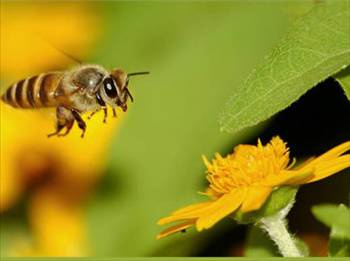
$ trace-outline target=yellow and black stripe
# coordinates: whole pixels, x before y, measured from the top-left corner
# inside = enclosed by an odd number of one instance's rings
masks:
[[[10,86],[1,98],[4,102],[16,108],[33,108],[52,107],[57,105],[55,97],[55,92],[60,83],[63,76],[63,72],[53,72],[49,73],[45,73],[35,76],[24,79]]]

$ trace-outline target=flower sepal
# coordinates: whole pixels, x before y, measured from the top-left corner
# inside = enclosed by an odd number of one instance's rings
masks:
[[[283,186],[273,191],[262,207],[256,211],[247,212],[243,212],[239,210],[234,213],[232,217],[237,223],[242,224],[256,223],[262,218],[276,214],[279,211],[295,200],[295,197],[299,187],[293,186]]]

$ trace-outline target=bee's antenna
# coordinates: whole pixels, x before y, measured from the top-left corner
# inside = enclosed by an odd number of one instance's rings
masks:
[[[126,91],[132,102],[134,101],[133,97],[128,89],[126,87]]]
[[[143,75],[150,74],[150,72],[146,71],[142,72],[138,72],[130,73],[127,75],[128,77],[138,75]]]

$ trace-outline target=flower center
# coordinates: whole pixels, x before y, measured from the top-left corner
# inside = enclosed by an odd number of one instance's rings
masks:
[[[215,154],[215,158],[210,164],[205,158],[205,163],[208,169],[207,172],[207,178],[209,182],[209,190],[211,190],[211,195],[218,197],[231,191],[237,187],[257,185],[268,175],[279,175],[280,171],[287,168],[289,160],[289,153],[288,149],[281,139],[275,138],[268,144],[263,147],[260,141],[259,141],[257,146],[249,145],[240,145],[235,148],[233,153],[223,157],[219,154]]]

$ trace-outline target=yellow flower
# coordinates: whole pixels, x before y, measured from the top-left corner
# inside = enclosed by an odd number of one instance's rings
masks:
[[[66,138],[47,138],[47,134],[53,131],[55,126],[55,110],[25,110],[15,109],[0,102],[0,214],[4,215],[26,198],[26,222],[29,226],[28,240],[6,242],[5,254],[20,256],[84,256],[90,253],[85,222],[86,217],[83,208],[86,200],[106,168],[107,149],[122,117],[118,113],[118,119],[108,118],[108,124],[102,124],[103,115],[100,113],[87,122],[87,133],[83,140],[76,125]],[[103,35],[103,17],[97,12],[95,3],[79,2],[33,2],[1,1],[0,16],[0,53],[1,95],[10,84],[25,77],[53,70],[69,69],[73,62],[58,50],[62,50],[78,58],[87,57],[97,43],[100,35]]]
[[[319,157],[311,159],[300,166],[296,168],[291,169],[294,164],[290,163],[289,150],[285,143],[278,137],[274,137],[267,145],[263,146],[259,140],[257,146],[249,145],[240,145],[235,148],[233,153],[225,157],[218,154],[211,164],[204,156],[203,158],[207,169],[207,178],[209,182],[209,186],[207,190],[204,194],[212,198],[212,200],[193,205],[188,206],[174,212],[168,217],[163,218],[158,221],[159,226],[172,222],[183,221],[182,223],[173,226],[165,230],[158,235],[157,240],[176,232],[184,230],[193,225],[195,225],[198,231],[210,228],[220,220],[237,210],[244,212],[248,212],[258,210],[264,203],[275,188],[286,185],[290,185],[294,186],[314,182],[334,174],[346,168],[350,167],[350,154],[341,155],[350,149],[350,141],[344,143],[330,150]]]
[[[67,64],[70,60],[50,45],[51,42],[63,49],[68,46],[68,51],[78,56],[86,56],[97,39],[101,19],[97,16],[93,5],[86,3],[36,3],[29,2],[1,2],[0,45],[0,58],[1,88],[5,88],[10,84],[25,77],[44,72],[50,69],[69,68]],[[18,164],[21,160],[33,162],[34,155],[42,159],[34,161],[40,163],[54,159],[62,168],[59,175],[68,180],[92,177],[94,182],[95,176],[103,168],[104,162],[102,158],[115,129],[115,125],[119,120],[110,119],[108,125],[102,124],[102,115],[97,115],[91,121],[87,122],[87,134],[84,140],[80,138],[78,128],[73,128],[71,135],[63,139],[47,139],[46,135],[54,129],[55,117],[54,109],[49,113],[36,110],[21,110],[12,108],[0,102],[0,128],[1,132],[0,155],[0,179],[1,183],[0,192],[0,213],[12,207],[19,199],[25,187],[23,172],[28,172],[28,166],[21,168],[22,164]],[[90,34],[81,34],[87,30]],[[99,136],[99,143],[95,138]],[[41,59],[37,57],[46,57]]]
[[[34,192],[30,199],[28,212],[29,218],[29,223],[33,235],[29,240],[22,236],[15,241],[8,249],[8,254],[15,257],[26,256],[86,256],[89,252],[87,242],[87,234],[85,226],[83,208],[76,200],[63,196],[57,188],[53,187],[43,187]]]
[[[0,61],[1,83],[3,88],[22,78],[41,73],[50,70],[56,70],[66,68],[68,64],[72,64],[72,60],[61,53],[58,49],[66,52],[78,58],[86,57],[96,44],[96,41],[104,30],[94,3],[87,3],[70,1],[62,2],[10,1],[1,1],[0,16]]]

